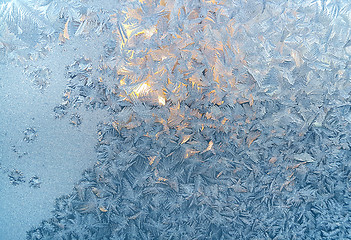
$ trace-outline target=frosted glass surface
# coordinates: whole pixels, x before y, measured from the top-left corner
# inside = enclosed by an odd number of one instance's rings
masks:
[[[271,1],[261,0],[132,0],[128,1],[68,0],[0,0],[0,240],[42,240],[60,239],[69,240],[164,239],[351,239],[351,65],[351,5],[350,1],[300,0]]]

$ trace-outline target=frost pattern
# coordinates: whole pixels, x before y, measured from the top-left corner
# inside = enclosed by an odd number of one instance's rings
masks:
[[[54,0],[41,0],[37,1],[31,0],[11,0],[0,3],[0,51],[11,60],[18,60],[23,61],[36,59],[38,56],[45,55],[51,43],[61,31],[63,27],[62,20],[66,20],[77,21],[80,16],[80,4],[76,1]]]
[[[52,1],[46,9],[61,8],[58,15],[43,14],[47,19],[62,18],[61,29],[57,38],[62,45],[74,38],[104,39],[103,51],[98,59],[77,55],[66,68],[67,88],[61,104],[54,109],[59,119],[70,113],[72,124],[78,126],[81,118],[73,112],[78,108],[84,107],[91,110],[104,109],[110,112],[112,121],[98,125],[98,164],[86,171],[72,193],[57,200],[53,217],[28,232],[28,239],[346,239],[351,235],[350,200],[350,163],[351,91],[349,59],[350,53],[349,25],[350,5],[345,1],[330,2],[326,1],[169,1],[162,0],[121,3],[114,9],[86,5],[78,7]],[[40,21],[33,26],[42,27]]]

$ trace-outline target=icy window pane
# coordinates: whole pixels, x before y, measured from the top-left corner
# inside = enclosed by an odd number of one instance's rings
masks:
[[[2,0],[0,4],[0,172],[0,223],[0,236],[6,239],[276,239],[348,239],[351,235],[350,205],[351,201],[350,164],[351,131],[350,30],[351,5],[347,0],[331,1],[309,0],[305,1],[215,0],[184,1],[162,0],[101,1],[93,0]]]

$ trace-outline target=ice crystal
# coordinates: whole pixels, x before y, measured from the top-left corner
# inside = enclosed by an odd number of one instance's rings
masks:
[[[25,179],[22,172],[18,170],[12,170],[8,175],[10,182],[13,186],[14,184],[15,186],[25,182]]]
[[[81,125],[82,121],[81,116],[76,113],[77,114],[73,114],[70,119],[70,124],[77,127],[80,125]]]
[[[35,141],[35,140],[37,137],[37,131],[33,128],[27,128],[24,132],[24,136],[23,140],[28,143]]]
[[[30,187],[35,188],[40,188],[41,184],[41,181],[39,177],[38,176],[34,176],[30,178],[29,183]]]
[[[32,70],[32,71],[28,69],[27,72],[27,74],[36,87],[38,87],[41,91],[45,90],[48,86],[50,81],[51,75],[51,71],[47,68],[40,68],[38,69]]]

